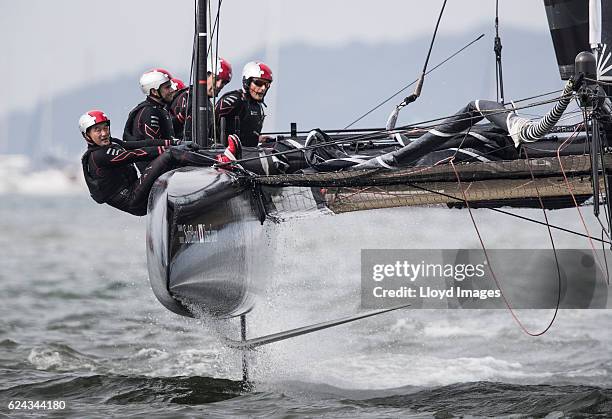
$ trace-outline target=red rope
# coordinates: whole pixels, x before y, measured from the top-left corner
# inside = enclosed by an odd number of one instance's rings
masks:
[[[561,284],[559,267],[551,229],[541,196],[536,184],[535,186],[538,199],[542,208],[554,253],[559,277],[559,285],[557,306],[552,318],[547,326],[541,332],[532,332],[528,330],[518,317],[503,291],[501,284],[494,271],[485,245],[467,198],[466,191],[463,187],[459,174],[452,158],[449,162],[453,169],[466,206],[468,210],[471,220],[476,232],[494,281],[501,294],[503,301],[514,320],[524,333],[530,336],[540,336],[547,332],[553,324],[558,313],[560,301],[560,288]],[[585,221],[566,173],[563,166],[560,153],[576,136],[581,126],[579,124],[571,135],[557,148],[557,157],[564,180],[586,232],[593,254],[594,258],[597,262],[600,269],[603,273],[603,269],[596,252],[592,238]],[[535,180],[530,164],[528,165],[532,179]]]
[[[571,141],[577,134],[580,125],[575,130],[573,134],[569,137],[561,144],[557,150],[557,158],[559,162],[560,168],[562,174],[569,193],[574,203],[576,210],[578,211],[579,217],[584,228],[591,248],[593,253],[593,256],[602,274],[604,270],[598,256],[597,255],[593,240],[588,228],[585,220],[580,209],[569,181],[563,166],[560,154],[561,150],[565,147],[565,144]],[[606,280],[607,284],[609,285],[609,280]],[[594,164],[598,164],[595,161]]]
[[[476,222],[470,206],[458,172],[452,159],[450,163],[455,173],[459,188],[463,196],[465,204],[467,208],[473,225],[475,229],[487,262],[493,278],[496,285],[506,306],[514,320],[524,333],[530,336],[540,336],[547,332],[551,327],[557,315],[559,306],[559,299],[553,316],[546,328],[539,332],[532,332],[528,330],[518,317],[503,291],[501,284],[493,270],[493,266],[489,258],[487,250]],[[536,190],[543,210],[544,210],[543,203],[536,186]],[[545,216],[550,236],[552,241],[552,234],[548,225],[548,221],[545,214]],[[557,262],[557,270],[559,268]]]

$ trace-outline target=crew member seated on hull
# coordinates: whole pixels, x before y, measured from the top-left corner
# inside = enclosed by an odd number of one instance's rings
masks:
[[[193,93],[192,86],[186,87],[177,79],[173,79],[179,88],[168,108],[171,115],[176,138],[182,139],[191,140],[192,123],[191,110],[191,101]],[[222,58],[218,58],[215,64],[207,74],[207,95],[209,99],[209,110],[208,115],[209,119],[208,128],[209,136],[213,136],[213,107],[211,99],[217,96],[222,89],[232,80],[232,66],[228,61]]]
[[[124,129],[123,136],[123,140],[127,142],[149,140],[172,140],[175,136],[171,116],[166,107],[171,103],[176,91],[176,86],[172,81],[172,75],[166,70],[158,68],[143,73],[139,80],[140,88],[147,98],[131,110],[128,116]],[[146,163],[141,162],[136,165],[141,172],[145,169]]]
[[[149,193],[156,179],[164,173],[176,168],[186,166],[210,166],[222,160],[221,156],[209,151],[199,150],[194,144],[179,144],[181,140],[166,140],[156,139],[126,142],[111,137],[110,128],[110,120],[101,110],[91,110],[82,115],[79,120],[79,127],[88,147],[82,158],[83,173],[92,198],[99,203],[104,203],[131,214],[141,216],[146,214]],[[240,158],[240,143],[232,141],[223,155]],[[139,178],[134,164],[140,162],[146,164]]]
[[[578,76],[575,81],[571,79],[567,82],[561,97],[554,107],[541,119],[534,121],[519,116],[512,110],[497,102],[482,100],[472,101],[453,116],[447,119],[420,137],[406,144],[398,150],[384,154],[352,166],[354,170],[380,168],[390,169],[409,166],[426,166],[448,161],[452,158],[458,161],[482,161],[519,158],[518,150],[523,143],[538,141],[554,127],[573,98],[573,91],[578,90],[584,77]],[[487,119],[490,125],[476,126],[482,119]]]
[[[265,115],[264,110],[264,99],[273,80],[272,70],[265,64],[260,62],[250,62],[244,65],[242,77],[243,88],[227,93],[218,101],[215,112],[217,132],[220,132],[221,118],[225,118],[225,135],[238,135],[244,147],[257,147],[260,142],[266,142],[268,138],[261,135]]]

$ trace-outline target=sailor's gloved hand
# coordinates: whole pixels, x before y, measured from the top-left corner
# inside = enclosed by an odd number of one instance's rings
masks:
[[[573,91],[577,92],[584,83],[584,73],[581,72],[572,76],[568,81],[569,85],[570,83]]]
[[[179,144],[172,146],[175,148],[186,151],[198,151],[202,149],[203,147],[196,143],[192,141],[189,141],[181,140]]]
[[[183,141],[183,143],[181,143],[193,151],[197,151],[201,149],[202,147],[198,144],[192,141]]]
[[[178,145],[174,145],[171,147],[171,150],[175,150],[188,151],[190,152],[194,150],[187,144],[186,145],[184,141],[183,143],[182,143]]]
[[[414,102],[418,97],[415,93],[412,93],[412,94],[406,97],[402,103],[407,104]]]

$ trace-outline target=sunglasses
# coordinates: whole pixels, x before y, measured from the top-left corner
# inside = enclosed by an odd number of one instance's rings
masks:
[[[252,82],[254,84],[258,87],[262,87],[264,86],[268,88],[269,88],[271,83],[272,82],[261,79],[253,79]]]

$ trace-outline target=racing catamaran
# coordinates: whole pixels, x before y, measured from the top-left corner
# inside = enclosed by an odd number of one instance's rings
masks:
[[[502,213],[505,206],[554,209],[589,203],[598,215],[602,204],[612,214],[612,179],[609,172],[612,162],[607,139],[612,133],[609,95],[611,91],[612,5],[607,1],[544,0],[561,76],[564,80],[581,75],[585,80],[573,97],[577,98],[584,113],[584,121],[578,125],[552,128],[556,121],[547,120],[551,135],[536,142],[521,144],[512,159],[472,152],[466,139],[470,136],[480,141],[490,141],[492,133],[507,137],[507,132],[488,131],[484,135],[478,125],[460,133],[458,146],[448,146],[440,158],[401,167],[374,166],[350,169],[357,163],[403,152],[414,139],[432,131],[432,122],[395,128],[393,123],[380,130],[299,133],[293,129],[283,140],[291,149],[253,150],[249,157],[210,168],[181,168],[160,176],[150,194],[147,222],[147,258],[150,281],[155,295],[167,309],[184,316],[193,316],[202,311],[215,318],[241,317],[241,341],[225,340],[230,347],[249,349],[404,307],[373,311],[248,340],[246,333],[246,316],[255,303],[252,279],[258,275],[258,250],[264,241],[262,224],[320,213],[336,214],[380,208],[441,205],[456,208],[485,207]],[[196,7],[197,23],[194,64],[193,137],[199,144],[208,145],[208,101],[205,95],[207,37],[206,24],[206,1],[199,0]],[[293,172],[269,170],[281,159],[298,156],[308,164]],[[396,107],[395,116],[407,102]]]

